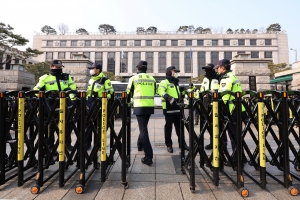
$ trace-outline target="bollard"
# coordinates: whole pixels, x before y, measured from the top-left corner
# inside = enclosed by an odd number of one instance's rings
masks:
[[[65,92],[60,92],[60,98],[59,117],[59,153],[58,151],[59,157],[59,187],[63,187],[64,185],[64,175],[65,157],[65,133],[66,109],[66,103]]]
[[[212,112],[213,128],[213,179],[214,185],[218,186],[219,184],[219,115],[218,94],[219,93],[215,92],[213,94]]]
[[[107,157],[106,152],[106,141],[107,119],[107,94],[108,93],[104,92],[102,94],[102,118],[101,135],[101,157],[100,155],[101,161],[101,182],[105,182],[106,178]]]
[[[79,94],[81,102],[80,107],[80,114],[81,112],[80,119],[80,126],[79,145],[79,161],[80,167],[79,180],[79,184],[76,186],[75,191],[77,194],[81,194],[84,192],[85,180],[85,142],[86,134],[85,136],[86,122],[86,92],[80,92]]]
[[[195,164],[194,160],[195,156],[194,157],[195,152],[194,147],[194,115],[193,108],[194,94],[195,93],[191,92],[187,95],[189,95],[189,137],[190,155],[190,188],[191,192],[195,192]],[[184,151],[184,146],[182,142],[181,144],[181,151],[185,152]]]
[[[22,186],[23,185],[24,173],[23,175],[24,167],[24,128],[25,124],[24,123],[25,105],[24,92],[22,91],[18,93],[18,142],[17,140],[18,148],[17,154],[18,166],[18,186]]]
[[[127,94],[126,92],[122,92],[122,102],[123,106],[122,115],[122,151],[121,156],[122,160],[121,178],[121,182],[124,186],[125,190],[128,186],[128,184],[126,180],[126,164],[127,160],[126,155],[126,134],[127,128],[126,130],[127,118],[127,98]]]
[[[5,112],[6,114],[5,107],[5,94],[4,92],[0,92],[0,129],[0,185],[4,184],[5,182],[5,164],[6,146],[5,127]]]
[[[260,170],[260,185],[262,189],[266,189],[266,160],[265,139],[267,138],[265,138],[264,115],[264,105],[263,100],[264,96],[262,92],[259,93],[258,106],[258,125],[259,143],[259,152]]]

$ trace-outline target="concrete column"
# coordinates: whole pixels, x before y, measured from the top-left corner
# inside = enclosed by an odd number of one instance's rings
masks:
[[[103,67],[102,65],[103,71],[107,71],[107,63],[108,65],[107,61],[108,57],[107,59],[108,53],[107,52],[103,52]]]
[[[278,52],[277,51],[273,51],[272,53],[272,57],[273,63],[279,63],[279,59]]]
[[[133,58],[133,52],[128,52],[128,73],[131,74],[133,73],[132,68],[133,62],[132,64]]]
[[[166,64],[167,68],[169,66],[171,66],[172,54],[171,52],[167,52],[166,55]]]
[[[154,56],[153,60],[154,59],[153,63],[154,61],[153,66],[153,73],[158,73],[158,52],[154,52],[153,58]]]
[[[198,69],[199,71],[198,66],[197,52],[193,52],[192,62],[194,63],[192,63],[193,69],[193,73],[192,77],[198,77]]]
[[[259,58],[264,58],[264,52],[263,51],[259,51]]]
[[[118,76],[120,75],[120,64],[121,52],[116,52],[115,55],[115,75]]]
[[[141,60],[145,60],[146,58],[146,52],[141,52]]]
[[[224,59],[224,52],[221,52],[220,50],[219,55],[219,59]]]
[[[207,51],[205,55],[206,55],[206,63],[211,63],[211,52],[209,51]]]
[[[90,52],[90,59],[88,60],[92,60],[90,61],[95,62],[95,52]]]
[[[250,46],[250,39],[245,39],[245,46]]]
[[[186,73],[184,69],[184,52],[179,52],[179,58],[180,66],[180,70],[181,72],[180,71],[181,74]]]
[[[58,59],[58,52],[56,51],[54,52],[53,53],[53,59]]]

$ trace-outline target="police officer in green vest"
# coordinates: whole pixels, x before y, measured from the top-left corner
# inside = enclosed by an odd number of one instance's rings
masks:
[[[33,90],[46,91],[57,91],[57,92],[61,91],[76,90],[76,85],[69,74],[65,73],[62,72],[62,69],[63,65],[61,60],[52,60],[50,63],[50,73],[44,75],[39,78],[39,82],[37,84],[33,89]],[[50,149],[52,149],[54,145],[54,137],[53,135],[55,131],[55,123],[51,121],[50,128],[50,134],[52,135],[52,139],[48,144]],[[71,144],[71,138],[68,138],[66,144],[67,148],[71,151],[73,147]],[[54,117],[58,120],[58,112],[56,112]]]
[[[218,65],[217,65],[213,68],[217,69],[219,75],[219,80],[220,86],[218,90],[219,93],[226,91],[238,92],[242,92],[242,88],[239,79],[235,76],[231,70],[231,68],[230,61],[227,59],[223,59],[218,61]],[[234,95],[227,94],[223,96],[222,95],[222,99],[224,103],[224,104],[228,104],[230,113],[231,113],[233,120],[237,121],[240,120],[244,119],[244,121],[247,117],[244,106],[242,104],[242,119],[237,119],[236,113],[235,113],[233,100],[236,99]],[[231,140],[232,150],[234,151],[236,148],[236,144],[235,138],[236,140],[236,134],[242,134],[240,133],[236,133],[235,128],[230,122],[228,128],[232,134],[229,134]],[[225,148],[227,145],[227,137],[224,133],[222,139],[221,137],[222,144]],[[244,154],[243,156],[244,162],[246,162]],[[228,165],[225,160],[225,165]],[[234,157],[234,161],[236,161]]]
[[[219,84],[218,75],[214,68],[215,66],[211,63],[201,68],[205,70],[205,76],[201,85],[200,92],[210,91],[211,92],[217,92],[219,88]],[[203,103],[209,114],[211,112],[212,106],[212,97],[209,95],[207,94],[203,96]],[[212,149],[212,138],[210,135],[210,144],[206,145],[205,148],[206,149]]]
[[[179,145],[180,145],[180,112],[180,108],[177,104],[177,103],[180,97],[181,99],[182,94],[180,94],[179,85],[178,72],[180,72],[175,66],[171,66],[166,69],[166,79],[161,81],[158,88],[157,92],[162,98],[162,104],[163,112],[165,116],[165,125],[164,129],[165,135],[165,143],[167,147],[167,151],[170,153],[173,153],[173,149],[172,145],[173,145],[171,137],[172,131],[172,125],[174,124]],[[187,146],[185,140],[184,143],[184,149],[189,151],[189,147]]]
[[[150,165],[154,162],[152,161],[153,157],[153,150],[149,139],[148,128],[148,124],[151,114],[154,114],[154,96],[156,92],[156,80],[150,75],[146,73],[147,69],[147,61],[141,60],[136,67],[138,71],[136,75],[130,78],[127,87],[127,93],[132,96],[133,100],[133,114],[135,114],[138,122],[140,132],[137,143],[138,150],[140,151],[144,150],[145,156],[141,160],[142,164]]]
[[[112,96],[114,92],[110,79],[108,79],[102,71],[102,65],[98,63],[95,63],[87,68],[90,69],[89,74],[90,72],[91,77],[88,83],[87,92],[87,105],[88,109],[91,109],[93,104],[95,100],[95,98],[101,98],[102,96],[102,92],[107,92],[107,97],[109,100]],[[91,147],[92,137],[92,132],[91,132],[87,135],[86,142],[86,149],[88,149]]]

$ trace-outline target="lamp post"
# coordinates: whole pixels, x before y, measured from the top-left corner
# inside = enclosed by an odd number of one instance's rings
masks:
[[[292,49],[289,49],[295,51],[295,62],[297,62],[297,49],[290,48]]]

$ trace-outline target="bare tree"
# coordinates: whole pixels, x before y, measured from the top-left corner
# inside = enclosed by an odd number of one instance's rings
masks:
[[[136,32],[138,34],[145,34],[146,32],[144,28],[145,27],[137,27]]]
[[[62,35],[64,35],[68,32],[69,28],[66,24],[62,23],[57,26],[57,27],[61,34]]]
[[[264,27],[261,27],[259,30],[260,33],[265,33],[266,31]]]

